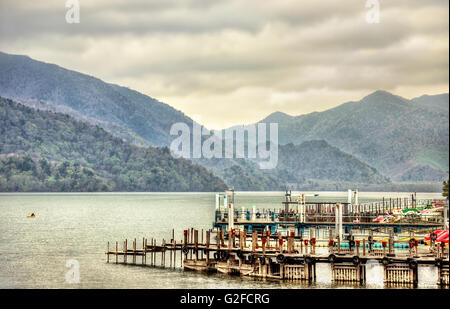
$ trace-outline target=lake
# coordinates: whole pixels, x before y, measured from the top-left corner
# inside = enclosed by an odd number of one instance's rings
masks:
[[[335,285],[330,283],[329,265],[318,265],[317,270],[318,281],[313,284],[266,281],[215,274],[209,275],[183,271],[179,269],[164,269],[156,267],[106,263],[105,251],[107,242],[122,241],[127,238],[130,247],[132,239],[137,238],[139,249],[143,237],[157,239],[159,244],[163,238],[167,240],[171,238],[172,228],[175,228],[175,240],[181,240],[184,228],[206,229],[212,228],[215,206],[215,193],[47,193],[13,194],[5,193],[0,195],[0,288],[204,288],[328,288],[332,287],[347,288],[353,286]],[[236,192],[235,207],[279,208],[285,192]],[[420,267],[419,274],[422,282],[418,287],[435,288],[437,279],[432,267]],[[80,283],[66,283],[66,274],[69,269],[65,264],[72,259],[78,261],[80,272]],[[408,193],[368,193],[360,192],[360,202],[378,200],[382,197],[407,197]],[[324,201],[346,200],[347,192],[318,192],[319,196],[306,198]],[[369,280],[365,287],[376,288],[383,288],[381,268],[368,271]],[[417,193],[418,198],[441,198],[440,193]],[[35,219],[26,218],[31,213],[37,214]]]

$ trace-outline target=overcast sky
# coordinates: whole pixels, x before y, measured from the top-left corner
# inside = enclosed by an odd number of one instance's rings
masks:
[[[230,125],[256,122],[276,110],[295,115],[324,110],[347,101],[358,100],[379,88],[409,98],[430,94],[448,92],[449,74],[448,68],[449,36],[449,0],[380,0],[380,23],[367,23],[366,0],[177,0],[80,0],[80,24],[67,24],[65,0],[0,0],[0,50],[7,53],[25,54],[35,59],[56,64],[140,91],[172,106],[197,119],[209,128],[226,127]]]

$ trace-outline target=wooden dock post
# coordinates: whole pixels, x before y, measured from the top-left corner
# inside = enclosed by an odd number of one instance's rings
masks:
[[[411,258],[414,254],[414,241],[413,236],[414,238],[414,232],[412,231],[410,231],[410,240],[409,249],[410,247],[409,251],[409,255]]]
[[[115,261],[117,265],[118,262],[118,242],[116,241],[115,256]]]
[[[242,240],[241,242],[242,238],[242,234],[240,230],[238,230],[238,236],[237,234],[238,238],[237,236],[238,243],[236,247],[241,249],[241,244]]]
[[[339,233],[336,237],[337,238],[338,252],[340,255],[341,251],[341,244],[340,240],[341,242],[340,238]]]
[[[310,248],[311,246],[310,252],[311,254],[315,254],[315,232],[314,228],[310,228]]]
[[[245,237],[244,233],[240,231],[239,234],[239,249],[242,251],[244,248],[244,235]]]
[[[258,232],[254,231],[252,233],[252,251],[253,253],[256,252],[257,242],[257,233]]]
[[[127,263],[127,254],[128,250],[127,247],[128,249],[127,243],[127,239],[125,239],[124,244],[123,252],[125,253],[124,256],[124,263]]]
[[[188,229],[188,243],[193,243],[193,234],[194,236],[193,231],[194,229],[191,227],[192,228]]]
[[[438,267],[438,279],[437,284],[442,287],[448,287],[449,285],[449,265],[444,265],[444,263],[440,263],[440,264]]]
[[[144,247],[144,263],[146,266],[147,262],[147,238],[145,238]]]
[[[198,230],[194,230],[194,239],[195,255],[195,261],[198,261]]]
[[[175,239],[174,238],[173,249],[173,268],[176,268],[176,253],[177,243]]]
[[[136,237],[133,242],[133,264],[136,264]]]
[[[156,248],[156,239],[153,239],[153,265],[156,266],[156,258],[157,254],[155,253],[157,253]]]
[[[164,238],[161,242],[160,251],[160,265],[162,268],[164,261]]]
[[[162,264],[164,264],[161,266],[165,267],[166,265],[166,253],[167,247],[165,239],[163,239],[162,255],[162,260],[163,260]]]
[[[188,236],[189,230],[184,230],[184,239],[182,245],[182,253],[180,254],[181,262],[182,260],[182,265],[187,261],[188,257]]]
[[[300,253],[303,254],[303,237],[300,237]]]
[[[154,252],[153,243],[153,238],[151,238],[150,247],[150,265],[153,266],[153,250]]]
[[[170,253],[169,258],[170,262],[169,263],[169,267],[172,268],[173,258],[173,252],[175,251],[174,248],[174,240],[172,237],[171,242],[169,247]]]
[[[292,253],[293,251],[293,240],[292,242],[293,238],[292,235],[289,235],[287,241],[287,248],[288,254]]]
[[[262,243],[262,249],[263,257],[265,256],[266,252],[266,246],[267,236],[263,236],[261,237]]]
[[[394,250],[394,233],[392,228],[390,228],[389,237],[389,255],[393,254]]]
[[[142,241],[142,255],[141,264],[144,265],[145,248],[145,238],[143,238]]]
[[[209,257],[210,253],[209,255],[210,238],[210,231],[208,231],[210,230],[206,231],[206,242],[205,246],[207,250],[206,251],[206,264],[209,265]]]
[[[333,238],[333,233],[331,229],[329,231],[329,253],[333,253],[334,249]]]
[[[201,233],[201,245],[204,246],[204,231],[202,228]],[[203,251],[205,250],[201,250],[201,260],[203,260]]]

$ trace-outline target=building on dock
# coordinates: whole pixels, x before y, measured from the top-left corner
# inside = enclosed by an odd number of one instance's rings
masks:
[[[432,200],[417,200],[413,194],[411,198],[391,198],[369,203],[358,203],[358,190],[348,190],[348,202],[321,202],[307,201],[305,194],[299,194],[294,200],[291,191],[286,191],[285,198],[282,202],[283,207],[276,209],[258,209],[254,206],[250,209],[237,209],[234,202],[234,191],[230,190],[225,194],[217,194],[215,216],[213,224],[213,228],[232,229],[244,229],[250,233],[254,230],[261,231],[270,230],[272,234],[282,230],[294,231],[298,236],[311,227],[329,229],[334,227],[341,237],[353,229],[377,229],[387,231],[392,227],[395,233],[424,229],[438,229],[444,227],[443,207],[436,207],[436,202]]]

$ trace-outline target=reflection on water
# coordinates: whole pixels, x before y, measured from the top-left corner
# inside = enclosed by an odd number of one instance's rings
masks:
[[[342,284],[336,285],[331,282],[330,266],[326,264],[317,264],[317,281],[311,284],[300,282],[282,282],[275,280],[264,280],[215,274],[209,275],[172,269],[164,269],[157,267],[107,264],[104,252],[108,241],[112,243],[117,240],[132,239],[154,238],[159,242],[164,238],[168,240],[174,227],[177,240],[182,240],[182,230],[189,227],[206,230],[211,227],[214,215],[215,201],[215,193],[165,193],[99,194],[0,194],[0,288],[199,288],[359,288],[358,286]],[[278,208],[283,197],[283,192],[245,193],[238,192],[235,199],[236,207]],[[421,283],[419,287],[434,288],[437,279],[435,270],[430,267],[420,267],[419,274]],[[80,283],[72,284],[65,282],[66,274],[69,270],[66,266],[66,260],[76,259],[80,266]],[[383,270],[374,266],[367,273],[367,284],[361,287],[383,288]],[[329,201],[337,198],[345,201],[347,193],[320,192],[319,196],[310,198],[319,201]],[[406,194],[372,193],[368,194],[360,193],[360,202],[370,201],[385,196],[406,197]],[[418,198],[439,198],[440,194],[418,194]],[[37,214],[34,220],[26,216],[31,213]]]

